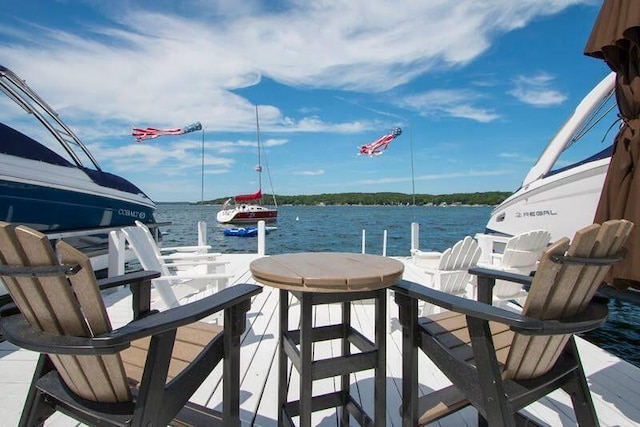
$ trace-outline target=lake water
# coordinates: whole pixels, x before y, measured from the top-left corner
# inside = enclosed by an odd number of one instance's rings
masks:
[[[362,252],[362,233],[365,229],[366,253],[382,255],[384,229],[387,233],[386,255],[391,256],[410,256],[410,223],[415,222],[420,224],[420,249],[441,251],[449,247],[466,235],[471,235],[483,231],[492,207],[481,206],[475,207],[452,206],[445,207],[384,206],[280,206],[278,212],[277,229],[270,232],[266,239],[266,254],[311,251]],[[201,220],[207,221],[208,241],[215,251],[229,253],[257,252],[257,238],[248,238],[224,236],[223,231],[227,226],[217,224],[215,217],[220,206],[201,206],[185,204],[159,204],[155,220],[172,224],[162,228],[165,246],[197,244],[196,223]],[[640,308],[626,303],[613,301],[609,303],[610,317],[606,324],[598,330],[586,334],[586,338],[622,358],[640,367]]]

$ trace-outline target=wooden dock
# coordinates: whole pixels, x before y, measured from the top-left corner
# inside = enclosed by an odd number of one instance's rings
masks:
[[[241,416],[244,426],[275,426],[277,418],[277,356],[278,290],[264,286],[263,292],[255,297],[247,317],[248,326],[243,338],[241,354]],[[579,338],[578,345],[601,426],[640,426],[640,369]],[[0,426],[8,427],[17,425],[37,357],[36,353],[20,349],[4,341],[0,345],[0,386],[4,392],[0,403]],[[401,334],[397,327],[397,307],[391,298],[389,306],[391,322],[387,345],[387,426],[401,425],[398,411],[401,398]],[[543,426],[576,426],[569,396],[558,390],[547,398],[526,408],[527,415]],[[131,320],[131,296],[127,289],[121,289],[104,297],[115,328]],[[219,368],[208,379],[191,400],[209,407],[221,408],[222,390]],[[224,254],[221,259],[230,262],[226,271],[234,274],[233,283],[255,283],[249,271],[249,263],[258,256],[254,254]],[[425,393],[449,385],[448,381],[424,355],[420,353],[420,392]],[[361,405],[372,414],[373,373],[365,371],[352,375],[352,394],[360,399]],[[369,337],[373,335],[373,304],[354,303],[353,320]],[[475,409],[468,408],[432,425],[447,426],[476,425]],[[339,305],[316,307],[315,320],[316,326],[329,324],[340,316]],[[339,354],[340,346],[338,342],[325,342],[314,345],[315,360]],[[314,414],[314,426],[337,426],[336,409],[318,412]],[[397,258],[405,263],[405,279],[422,283],[424,278],[409,258]],[[314,395],[334,391],[339,384],[339,379],[327,379],[314,382]],[[50,426],[74,426],[78,424],[61,414],[56,414],[45,425]],[[289,399],[296,400],[297,376],[296,372],[291,376]],[[185,302],[203,295],[190,294],[189,287],[177,289]],[[296,310],[292,308],[290,316],[290,327],[297,325]],[[154,305],[160,309],[163,304],[152,295]]]

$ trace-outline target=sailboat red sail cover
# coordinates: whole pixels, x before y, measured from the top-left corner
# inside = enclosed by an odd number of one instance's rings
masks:
[[[262,194],[260,189],[256,193],[244,195],[237,195],[234,197],[235,201],[239,202],[246,201],[258,200],[262,198]]]

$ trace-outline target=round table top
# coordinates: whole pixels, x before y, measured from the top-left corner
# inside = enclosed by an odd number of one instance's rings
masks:
[[[309,253],[284,254],[265,257],[253,261],[250,265],[250,270],[255,280],[266,285],[282,289],[306,292],[347,292],[376,290],[388,287],[396,283],[401,279],[404,269],[403,263],[397,260],[380,256],[366,254],[329,252]]]

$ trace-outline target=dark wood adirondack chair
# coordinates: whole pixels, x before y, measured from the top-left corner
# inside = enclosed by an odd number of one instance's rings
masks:
[[[6,339],[18,346],[41,353],[20,421],[21,426],[40,426],[54,411],[60,411],[88,425],[142,426],[191,425],[239,425],[239,345],[252,297],[262,289],[254,285],[238,285],[196,302],[161,312],[149,311],[151,279],[160,275],[154,272],[142,272],[97,282],[87,257],[66,243],[59,242],[54,250],[45,235],[26,227],[0,223],[0,275],[17,306],[16,314],[2,316],[2,330]],[[133,293],[134,320],[119,329],[112,329],[100,292],[103,288],[129,284]],[[221,360],[223,364],[223,408],[222,413],[188,402],[192,395]],[[197,321],[224,309],[224,326]]]
[[[577,232],[571,244],[568,238],[561,239],[544,252],[534,278],[474,267],[469,271],[478,277],[479,302],[445,294],[410,282],[403,282],[393,287],[400,310],[400,320],[403,330],[403,400],[401,408],[404,426],[411,426],[427,424],[471,404],[478,410],[480,425],[511,426],[524,418],[516,412],[561,387],[570,394],[579,425],[598,425],[597,418],[574,339],[574,334],[594,329],[605,321],[608,313],[606,303],[592,298],[610,266],[622,258],[623,246],[633,226],[629,221],[613,220],[600,225],[594,224]],[[514,281],[531,287],[521,314],[490,305],[492,300],[491,290],[497,279]],[[452,382],[451,386],[418,398],[418,347],[422,350]],[[424,318],[418,317],[418,300],[427,301],[451,311]]]

